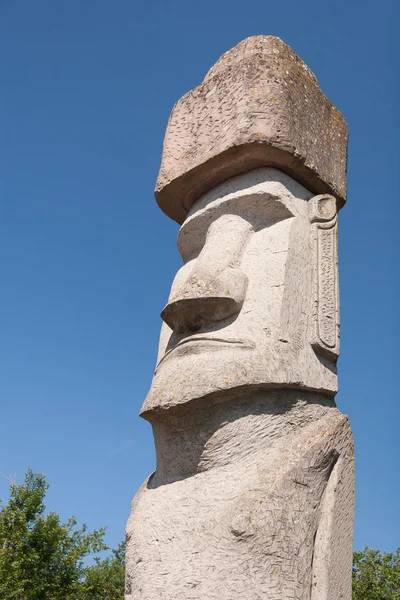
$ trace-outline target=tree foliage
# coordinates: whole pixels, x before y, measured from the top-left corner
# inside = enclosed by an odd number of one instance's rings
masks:
[[[4,504],[0,502],[0,599],[9,600],[119,600],[123,598],[124,549],[122,545],[103,560],[98,556],[99,552],[109,550],[104,542],[105,528],[89,532],[85,525],[78,529],[76,520],[73,516],[63,523],[55,512],[45,513],[45,497],[48,487],[45,476],[28,470],[25,476],[24,483],[20,485],[10,481],[10,492],[8,501]],[[94,556],[94,564],[88,566],[84,559]]]
[[[124,596],[125,562],[125,544],[123,541],[116,549],[111,550],[111,554],[102,560],[98,557],[95,557],[93,566],[88,567],[85,571],[84,578],[79,596],[77,596],[77,600],[123,600]]]
[[[395,554],[383,552],[366,547],[363,551],[355,551],[353,557],[353,600],[400,600],[400,547]]]

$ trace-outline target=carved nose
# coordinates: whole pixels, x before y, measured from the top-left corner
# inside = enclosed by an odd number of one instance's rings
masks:
[[[196,331],[206,326],[223,320],[239,312],[244,300],[247,284],[247,277],[237,269],[230,268],[225,270],[214,280],[207,283],[207,280],[194,274],[180,291],[178,297],[168,303],[161,314],[162,319],[177,333],[183,333],[189,331]]]
[[[161,313],[161,317],[174,332],[178,333],[191,332],[224,320],[240,311],[245,297],[247,285],[247,278],[240,268],[240,264],[244,249],[252,230],[251,224],[236,215],[225,215],[213,223],[209,228],[204,246],[196,261],[193,269],[187,280],[179,290],[171,295],[168,303]]]

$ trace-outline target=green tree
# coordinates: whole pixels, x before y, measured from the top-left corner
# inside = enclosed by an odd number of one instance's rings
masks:
[[[400,600],[400,547],[395,554],[382,552],[367,547],[362,551],[355,551],[353,557],[353,600]]]
[[[125,544],[123,541],[116,550],[111,550],[111,554],[102,560],[98,557],[95,557],[94,564],[86,569],[84,579],[79,596],[79,600],[122,600],[124,596],[125,562]]]
[[[78,529],[76,520],[73,516],[63,523],[55,512],[46,513],[44,500],[48,487],[45,477],[28,469],[22,486],[10,481],[10,492],[8,501],[4,504],[0,502],[0,600],[119,600],[123,598],[124,549],[123,545],[102,560],[97,554],[102,551],[109,550],[104,542],[104,528],[89,532],[85,525]],[[85,559],[94,555],[94,564],[87,566]]]

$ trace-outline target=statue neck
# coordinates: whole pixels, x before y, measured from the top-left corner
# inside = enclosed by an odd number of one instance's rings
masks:
[[[288,435],[317,420],[336,407],[333,396],[293,389],[277,389],[239,393],[216,404],[195,408],[187,404],[184,411],[167,411],[152,419],[152,423],[156,448],[157,468],[152,480],[152,485],[160,485],[191,476],[204,471],[224,466],[232,462],[244,461],[248,457],[260,452],[264,452],[280,438]]]

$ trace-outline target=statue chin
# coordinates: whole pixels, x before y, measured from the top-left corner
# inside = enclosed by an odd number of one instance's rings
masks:
[[[333,395],[337,392],[337,375],[335,365],[326,358],[315,354],[311,347],[306,347],[294,354],[287,343],[281,342],[269,349],[264,348],[262,352],[243,341],[242,343],[198,342],[191,347],[189,343],[177,348],[163,358],[158,365],[148,394],[141,410],[141,416],[151,421],[153,413],[171,409],[196,401],[196,405],[223,402],[227,391],[231,390],[258,389],[272,389],[278,387],[297,388],[322,392]],[[308,364],[308,372],[304,371],[304,364]]]

